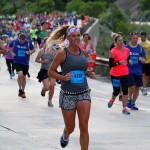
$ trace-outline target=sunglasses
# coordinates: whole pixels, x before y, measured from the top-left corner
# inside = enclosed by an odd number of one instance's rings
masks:
[[[131,31],[130,36],[134,35],[138,35],[138,32],[132,32]]]

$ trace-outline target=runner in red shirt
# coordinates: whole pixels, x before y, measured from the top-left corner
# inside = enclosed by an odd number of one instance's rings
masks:
[[[123,106],[122,114],[128,114],[126,115],[130,114],[130,113],[126,107],[127,106],[128,92],[128,75],[129,73],[127,63],[128,63],[130,50],[129,49],[124,47],[123,39],[121,35],[117,35],[114,39],[116,46],[115,47],[111,49],[109,61],[109,65],[111,68],[110,72],[113,89],[113,92],[112,97],[108,104],[108,108],[111,108],[117,96],[119,95],[120,91],[120,86],[122,86],[123,96],[122,102]]]

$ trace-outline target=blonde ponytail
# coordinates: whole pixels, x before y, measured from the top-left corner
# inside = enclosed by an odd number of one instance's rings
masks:
[[[57,44],[57,45],[62,43],[62,41],[63,43],[66,38],[67,34],[66,33],[69,27],[70,26],[62,26],[58,28],[52,32],[50,36],[46,41],[46,49],[49,49],[50,48],[52,44]]]

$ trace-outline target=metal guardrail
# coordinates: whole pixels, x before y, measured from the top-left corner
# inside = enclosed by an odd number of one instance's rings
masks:
[[[107,58],[100,57],[96,57],[96,65],[99,66],[109,67],[109,59]]]
[[[84,26],[80,28],[80,32],[82,36],[84,32],[85,33],[90,26],[97,20],[93,18],[90,18],[90,20],[87,24],[86,22]]]
[[[108,58],[98,57],[97,55],[96,60],[96,66],[100,66],[109,67],[109,59]],[[81,35],[86,32],[88,28],[92,26],[92,23],[93,25],[95,21],[96,23],[96,19],[94,18],[90,18],[90,22],[86,23],[83,27],[80,28]],[[82,39],[84,37],[81,37],[81,41]]]

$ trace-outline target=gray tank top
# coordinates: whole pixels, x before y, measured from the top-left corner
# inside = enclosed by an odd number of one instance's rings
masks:
[[[53,55],[48,53],[45,51],[45,46],[43,50],[44,50],[44,53],[41,57],[42,60],[47,59],[50,61],[46,64],[42,64],[44,63],[41,64],[41,69],[45,69],[48,70],[53,60],[54,56]]]
[[[64,75],[69,72],[73,73],[72,74],[72,79],[68,81],[61,81],[61,89],[66,92],[81,92],[89,88],[88,87],[86,76],[85,73],[87,71],[88,63],[87,59],[83,51],[80,48],[80,54],[78,55],[74,55],[69,52],[67,48],[64,49],[66,53],[66,58],[64,62],[59,66],[61,66],[62,74],[63,75]]]

